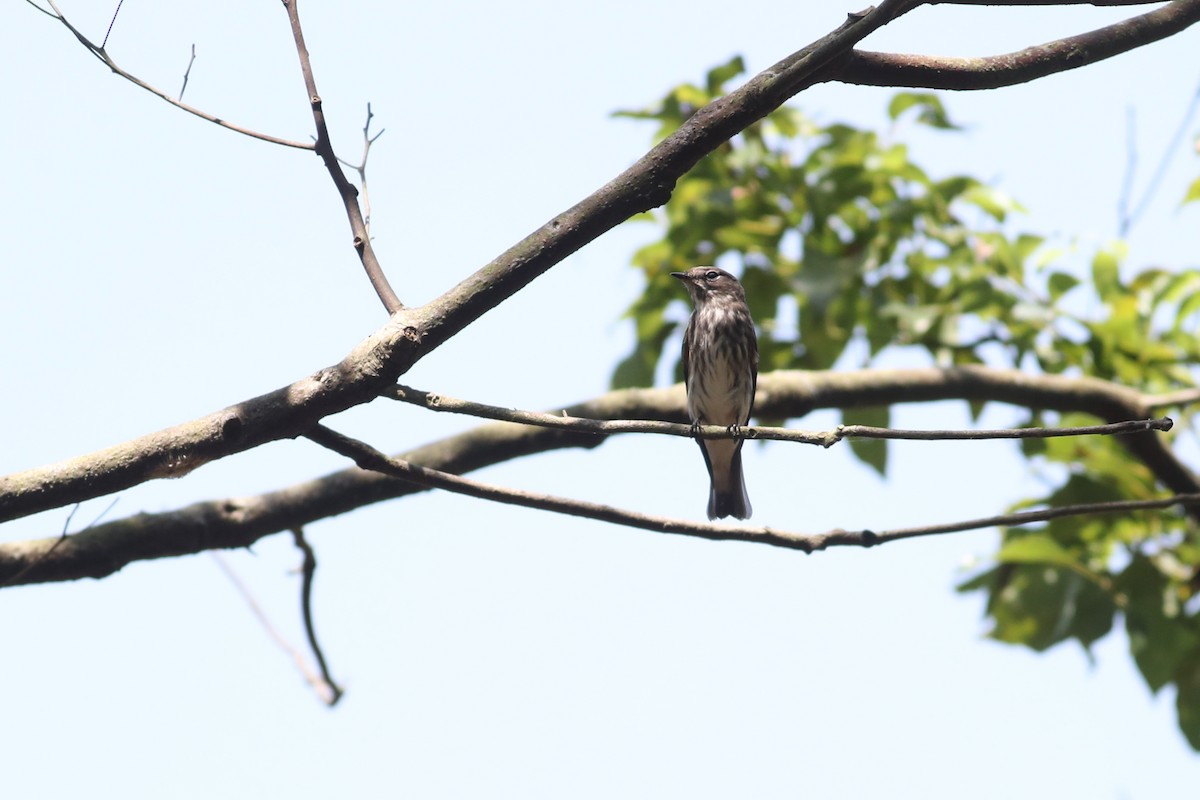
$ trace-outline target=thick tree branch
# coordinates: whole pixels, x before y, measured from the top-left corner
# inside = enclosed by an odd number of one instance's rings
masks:
[[[1176,0],[1156,10],[1086,33],[1057,40],[1009,54],[985,57],[946,57],[885,53],[855,50],[848,53],[828,74],[826,79],[861,85],[967,90],[993,89],[1027,82],[1059,72],[1083,67],[1176,34],[1200,20],[1200,0]],[[1108,5],[1130,5],[1126,3],[1109,3]]]
[[[60,536],[0,545],[0,585],[38,583],[106,576],[135,561],[196,553],[215,548],[247,547],[262,538],[382,501],[423,490],[413,483],[353,468],[263,495],[200,502],[173,512],[137,515],[94,527],[60,541]],[[755,406],[762,415],[777,418],[797,417],[819,408],[851,408],[944,400],[997,401],[1020,406],[1066,412],[1079,411],[1112,421],[1147,416],[1145,409],[1164,405],[1161,398],[1095,379],[1026,375],[1016,371],[963,367],[951,369],[870,370],[852,373],[787,371],[762,374]],[[523,456],[569,447],[594,447],[607,439],[596,434],[495,422],[400,455],[401,460],[446,473],[462,473]],[[686,418],[682,386],[665,389],[622,390],[564,409],[570,416],[598,419],[659,419],[682,423]],[[1179,495],[1200,493],[1200,483],[1151,432],[1122,437],[1122,442],[1153,470],[1159,481]]]
[[[957,5],[976,5],[1009,7],[1089,5],[1099,7],[1115,7],[1158,4],[1164,0],[931,0],[930,4]]]

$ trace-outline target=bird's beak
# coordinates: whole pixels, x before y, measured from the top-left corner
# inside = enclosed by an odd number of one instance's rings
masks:
[[[671,276],[684,281],[688,280],[688,274],[684,272],[671,272],[670,274]]]

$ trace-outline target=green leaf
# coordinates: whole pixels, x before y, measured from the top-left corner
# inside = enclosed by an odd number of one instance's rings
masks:
[[[858,459],[870,466],[882,477],[886,477],[887,457],[887,439],[849,438],[850,449]],[[843,415],[844,424],[855,424],[876,427],[888,427],[890,423],[890,408],[885,406],[874,408],[862,408],[845,411]]]
[[[938,129],[956,130],[960,127],[951,121],[939,97],[933,93],[902,92],[895,95],[889,103],[888,112],[890,119],[896,120],[907,110],[914,107],[920,109],[916,118],[919,123]]]
[[[1094,257],[1092,264],[1092,277],[1095,290],[1103,301],[1112,302],[1117,295],[1122,292],[1119,276],[1120,253],[1111,249],[1099,251]]]
[[[1023,564],[1009,567],[1008,579],[998,588],[993,587],[988,610],[993,622],[991,637],[1004,642],[1019,644],[1041,651],[1070,638],[1075,638],[1086,647],[1108,633],[1111,629],[1115,607],[1110,597],[1092,581],[1071,570],[1049,565]]]
[[[998,221],[1003,221],[1009,213],[1025,210],[1011,195],[1001,190],[980,184],[976,184],[962,193],[961,199],[976,206]]]
[[[1196,656],[1200,642],[1195,622],[1184,613],[1175,600],[1175,592],[1165,575],[1146,556],[1137,556],[1119,577],[1119,584],[1128,597],[1125,614],[1131,652],[1150,689],[1155,692],[1174,679],[1187,658]]]
[[[1200,201],[1200,178],[1196,178],[1190,185],[1180,205],[1185,205],[1192,202]]]
[[[1052,299],[1056,300],[1079,284],[1080,280],[1074,276],[1067,273],[1055,271],[1049,276],[1048,283],[1048,288]]]
[[[1178,689],[1176,703],[1179,726],[1193,749],[1200,750],[1200,652],[1193,652],[1190,659],[1182,665],[1177,682]]]
[[[1078,565],[1078,557],[1050,537],[1042,534],[1028,534],[1007,539],[997,554],[996,560],[1001,563],[1032,563],[1053,564],[1069,568]]]
[[[712,69],[706,74],[706,87],[709,93],[714,96],[721,94],[724,90],[724,86],[727,82],[745,71],[744,59],[739,55],[732,58],[727,62]]]

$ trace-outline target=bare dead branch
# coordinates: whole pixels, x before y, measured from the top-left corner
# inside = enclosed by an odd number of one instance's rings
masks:
[[[341,198],[352,230],[354,247],[373,287],[388,313],[394,314],[404,308],[387,279],[372,247],[363,214],[358,202],[356,189],[349,181],[340,167],[331,142],[324,114],[322,100],[317,91],[315,80],[298,13],[298,0],[285,0],[285,5],[294,39],[317,133],[315,148],[330,175]]]
[[[316,567],[315,552],[305,538],[302,528],[296,527],[292,532],[295,545],[303,554],[301,569],[302,580],[301,605],[305,629],[308,642],[321,674],[321,680],[323,685],[322,698],[327,705],[335,706],[345,692],[332,678],[322,649],[319,644],[316,634],[312,611],[312,590]]]
[[[103,45],[96,45],[85,36],[69,21],[52,0],[47,0],[54,13],[50,14],[66,27],[91,54],[106,65],[112,72],[180,109],[227,129],[253,138],[288,147],[305,150],[315,150],[314,145],[307,143],[288,140],[255,131],[232,123],[177,100],[161,90],[149,84],[118,66],[105,50]],[[43,10],[34,3],[30,2],[33,6]]]
[[[845,54],[842,60],[831,67],[824,79],[864,85],[965,90],[993,89],[1027,82],[1056,73],[1089,65],[1176,34],[1200,20],[1200,0],[1175,0],[1155,10],[1087,33],[1060,39],[1007,54],[987,57],[943,57],[874,52],[854,50]],[[1105,5],[1132,5],[1124,3],[1111,3]]]
[[[13,585],[105,577],[135,561],[197,553],[214,548],[248,547],[261,538],[424,489],[411,482],[351,468],[263,495],[209,500],[166,513],[133,515],[71,536],[35,569],[25,569],[56,543],[57,537],[0,544],[0,582],[19,572],[23,576]],[[1097,379],[1026,375],[1016,371],[961,367],[950,369],[868,370],[854,373],[778,371],[759,376],[759,413],[772,418],[793,418],[821,408],[851,408],[944,400],[992,401],[1061,412],[1080,412],[1115,421],[1145,415],[1144,409],[1168,396],[1148,395]],[[451,474],[464,473],[516,458],[566,448],[592,448],[608,439],[597,434],[496,422],[401,454],[400,460]],[[679,387],[617,391],[565,409],[569,416],[596,419],[657,419],[678,422],[686,420],[684,391]],[[1159,482],[1177,495],[1200,493],[1200,483],[1153,432],[1122,436],[1121,443],[1152,470]]]
[[[859,425],[841,425],[830,431],[808,431],[776,427],[743,426],[736,433],[724,426],[713,425],[705,426],[645,420],[600,420],[504,408],[427,392],[399,385],[387,392],[384,396],[431,410],[463,414],[488,419],[603,435],[619,433],[646,433],[708,439],[734,438],[791,442],[830,447],[847,438],[932,441],[947,440],[1029,439],[1090,435],[1121,435],[1151,430],[1168,431],[1174,422],[1168,418],[1131,420],[1093,426],[958,430],[910,430]]]
[[[292,659],[301,675],[323,701],[331,705],[330,698],[335,688],[312,670],[301,652],[289,642],[275,626],[266,614],[249,588],[220,552],[213,549],[209,554],[240,595],[247,606],[272,641]]]

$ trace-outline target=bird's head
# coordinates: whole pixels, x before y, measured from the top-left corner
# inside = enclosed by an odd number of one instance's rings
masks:
[[[731,299],[744,301],[745,297],[743,288],[737,279],[731,274],[722,269],[711,266],[697,266],[685,272],[673,272],[669,274],[684,283],[694,304],[698,305],[716,299]]]

